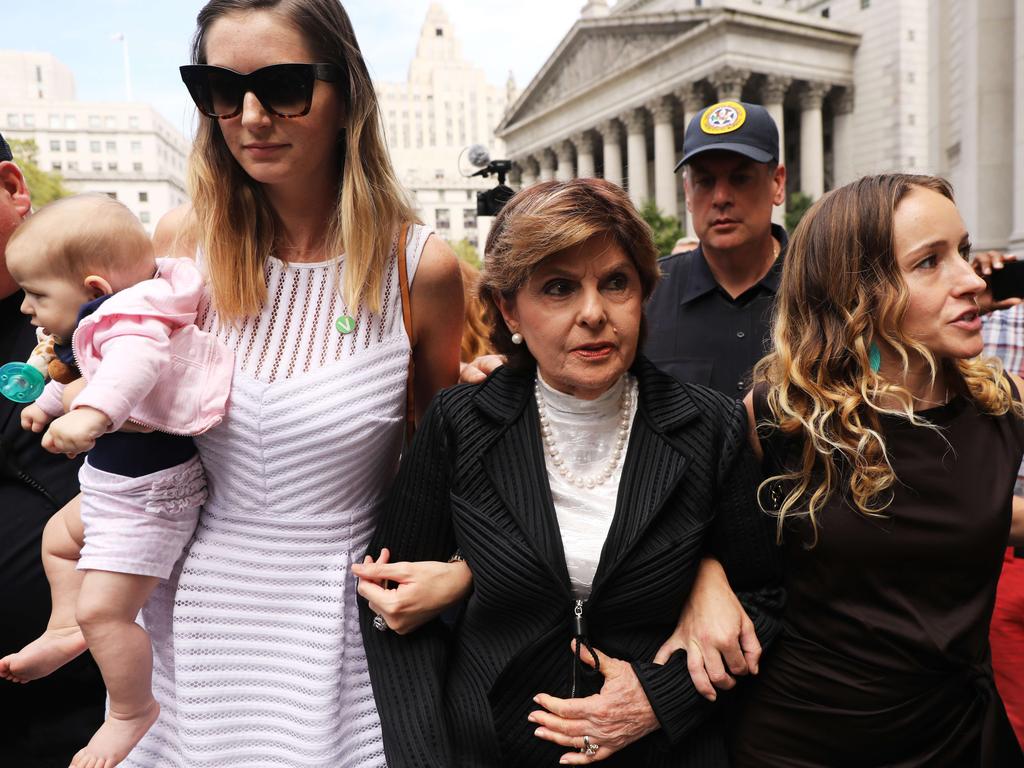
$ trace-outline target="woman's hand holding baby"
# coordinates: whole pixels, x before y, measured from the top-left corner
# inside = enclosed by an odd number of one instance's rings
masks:
[[[91,449],[95,445],[95,440],[109,430],[111,422],[107,415],[96,409],[88,407],[80,407],[54,420],[42,439],[42,446],[45,450],[58,454],[62,453],[72,458]]]

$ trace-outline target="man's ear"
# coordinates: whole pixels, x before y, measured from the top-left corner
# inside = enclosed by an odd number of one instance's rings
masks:
[[[114,292],[109,282],[103,277],[96,275],[90,275],[85,278],[84,283],[85,287],[91,292],[94,298],[98,298],[101,296],[112,294]]]
[[[774,192],[772,202],[774,207],[785,203],[786,195],[786,179],[787,177],[785,165],[779,164],[774,170],[772,182],[774,186]]]
[[[28,215],[31,210],[30,192],[20,169],[13,161],[0,161],[0,186],[12,199],[15,209],[22,218]]]
[[[519,322],[518,313],[516,307],[515,296],[507,297],[495,290],[492,295],[495,303],[501,313],[505,323],[511,333],[519,332]]]

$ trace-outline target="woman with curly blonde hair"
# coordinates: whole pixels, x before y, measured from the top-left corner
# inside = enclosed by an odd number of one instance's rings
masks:
[[[761,507],[777,517],[777,533],[785,550],[787,601],[783,633],[742,703],[731,744],[738,767],[946,766],[986,768],[1024,765],[992,679],[987,633],[1011,518],[1011,496],[1024,445],[1020,380],[1003,372],[997,361],[979,358],[983,347],[977,297],[986,287],[967,262],[971,245],[948,183],[935,177],[894,174],[863,178],[824,197],[805,215],[790,241],[777,300],[772,351],[755,368],[754,389],[746,398],[753,448],[762,461]],[[720,583],[686,608],[677,635],[707,607],[710,594],[729,598]],[[727,659],[735,647],[717,648]]]

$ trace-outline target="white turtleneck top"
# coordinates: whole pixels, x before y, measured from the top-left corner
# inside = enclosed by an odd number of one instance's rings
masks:
[[[627,429],[631,430],[636,411],[637,387],[635,378],[627,373],[596,400],[583,400],[558,391],[549,386],[538,373],[539,394],[543,399],[547,420],[551,430],[549,440],[559,451],[566,467],[577,477],[597,476],[607,468],[618,439],[620,424],[623,388],[630,387]],[[626,450],[608,480],[592,488],[580,487],[561,475],[550,452],[544,451],[550,486],[561,535],[572,591],[577,599],[588,600],[602,549],[612,521]]]

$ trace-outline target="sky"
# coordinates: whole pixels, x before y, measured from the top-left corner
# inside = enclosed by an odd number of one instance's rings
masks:
[[[178,77],[177,66],[186,63],[196,15],[205,0],[37,0],[33,2],[0,1],[5,6],[0,31],[0,49],[50,52],[73,70],[79,100],[120,101],[126,97],[121,43],[112,38],[122,32],[127,42],[133,100],[150,103],[187,136],[191,136],[194,109]],[[466,59],[483,69],[491,83],[503,86],[511,69],[521,90],[526,87],[578,17],[584,0],[442,0]],[[431,0],[343,0],[374,80],[404,81]]]

